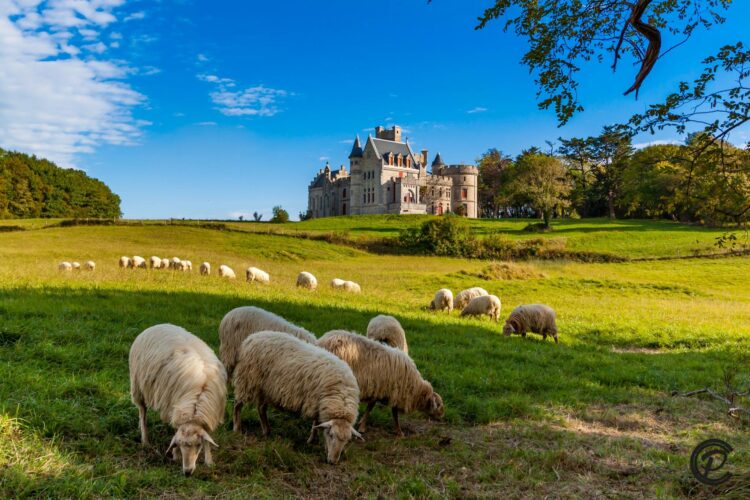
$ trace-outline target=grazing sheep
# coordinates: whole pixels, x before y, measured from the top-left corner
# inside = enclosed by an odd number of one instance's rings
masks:
[[[219,268],[218,272],[219,276],[228,278],[229,279],[235,279],[236,277],[235,273],[232,268],[226,265],[221,265]]]
[[[130,257],[125,256],[121,256],[119,260],[119,267],[122,268],[127,268],[131,267],[131,261]]]
[[[171,262],[170,259],[166,258],[162,258],[161,261],[160,265],[160,269],[169,269],[170,267]]]
[[[210,275],[211,271],[211,266],[209,262],[203,262],[200,266],[199,270],[201,275]]]
[[[353,436],[362,437],[353,427],[357,417],[359,401],[359,391],[356,380],[349,366],[334,355],[314,345],[303,342],[284,333],[265,331],[248,337],[242,344],[234,378],[235,402],[233,414],[234,432],[241,432],[241,409],[245,403],[251,402],[257,406],[263,434],[271,433],[266,410],[269,405],[288,411],[300,413],[302,417],[314,420],[308,444],[313,441],[318,429],[323,429],[328,463],[337,464],[342,451]]]
[[[501,301],[496,295],[483,295],[473,298],[461,311],[460,316],[477,316],[488,315],[492,319],[498,322],[501,310]]]
[[[438,310],[451,312],[453,309],[453,303],[454,305],[453,296],[451,290],[444,288],[437,291],[433,299],[430,304],[430,310]]]
[[[247,282],[251,282],[256,281],[260,283],[270,283],[270,277],[268,273],[255,267],[248,267],[246,271],[246,278]]]
[[[466,307],[466,305],[470,303],[472,299],[476,297],[489,295],[489,293],[484,289],[480,287],[474,287],[462,291],[457,294],[455,298],[454,307],[457,309],[462,309]]]
[[[95,262],[91,260],[88,261],[84,263],[84,269],[90,271],[94,271],[96,266]]]
[[[192,262],[188,260],[182,260],[181,263],[181,270],[184,271],[188,272],[192,272],[193,266],[192,267]]]
[[[147,267],[147,261],[142,257],[138,256],[134,256],[131,260],[130,265],[131,263],[130,267],[135,268],[141,268],[146,269]]]
[[[130,350],[129,361],[132,400],[139,410],[139,424],[143,446],[148,445],[146,422],[147,407],[159,411],[162,422],[168,422],[176,431],[167,450],[176,462],[178,458],[178,448],[182,456],[182,472],[189,477],[194,471],[198,455],[204,450],[204,460],[207,465],[213,465],[210,445],[217,446],[210,435],[222,421],[225,413],[227,384],[226,371],[210,347],[197,337],[180,327],[169,324],[160,324],[146,329],[135,339]]]
[[[369,321],[366,337],[398,349],[408,354],[408,347],[404,330],[397,319],[392,316],[384,315],[378,315]]]
[[[361,293],[361,289],[360,285],[355,282],[351,281],[345,281],[342,287],[345,291],[353,293]]]
[[[231,377],[237,362],[238,355],[242,342],[249,336],[261,331],[274,331],[288,334],[308,343],[315,344],[316,338],[313,334],[306,330],[289,322],[276,314],[254,306],[242,306],[229,311],[223,318],[219,327],[219,334],[220,344],[219,355],[227,370],[227,374]]]
[[[81,265],[79,262],[75,261],[71,263],[73,270],[79,270],[81,269]]]
[[[157,269],[161,268],[161,258],[156,256],[151,256],[149,260],[150,262],[150,268],[153,269]]]
[[[368,406],[359,423],[359,431],[364,433],[367,417],[378,401],[392,408],[392,413],[396,434],[403,436],[398,417],[399,412],[406,413],[414,411],[420,411],[433,418],[441,418],[445,412],[441,396],[434,391],[430,383],[423,379],[413,361],[403,352],[357,334],[340,330],[335,330],[327,333],[317,341],[317,345],[331,352],[343,360],[351,367],[359,385],[361,402],[368,402]]]
[[[344,285],[346,282],[343,280],[338,278],[334,278],[330,283],[331,288],[336,289],[343,289]]]
[[[316,290],[318,284],[315,276],[308,272],[303,271],[298,275],[296,283],[296,287],[302,287],[311,290]]]
[[[173,257],[170,261],[170,266],[169,264],[170,269],[177,270],[181,269],[181,261],[182,260],[177,257]]]
[[[557,345],[558,341],[558,332],[556,324],[556,313],[552,308],[544,304],[529,304],[516,307],[507,318],[503,329],[503,333],[506,337],[515,332],[525,338],[527,331],[542,335],[545,341],[548,334],[553,337]]]
[[[63,261],[65,262],[61,262],[58,266],[59,271],[72,271],[73,268],[71,263],[66,261]]]

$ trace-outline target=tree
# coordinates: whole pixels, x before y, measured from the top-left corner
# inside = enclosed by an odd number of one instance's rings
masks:
[[[278,223],[285,223],[289,221],[289,213],[280,206],[274,206],[272,209],[272,217],[271,222]]]
[[[569,204],[568,196],[571,190],[571,184],[565,168],[561,161],[554,157],[541,153],[537,150],[523,152],[515,161],[516,175],[512,183],[512,189],[523,195],[528,199],[530,206],[540,214],[543,220],[544,227],[548,228],[551,218],[555,212],[561,213]]]
[[[477,160],[477,164],[479,172],[478,183],[478,202],[481,215],[485,217],[498,218],[503,205],[503,198],[501,195],[502,186],[507,179],[507,169],[512,164],[512,160],[497,149],[492,148],[486,152]]]
[[[557,151],[565,164],[573,180],[573,188],[571,194],[571,201],[578,210],[581,216],[585,217],[589,215],[591,203],[589,189],[594,180],[592,169],[593,163],[592,152],[593,138],[574,138],[568,139],[558,138],[561,144]]]
[[[606,126],[600,136],[591,139],[590,154],[594,167],[594,173],[599,190],[605,196],[607,204],[607,213],[610,219],[616,219],[616,204],[622,189],[622,174],[633,150],[629,133],[622,126]]]
[[[262,220],[263,216],[264,215],[257,213],[259,212],[254,212],[253,215],[253,219],[255,222],[259,222]]]

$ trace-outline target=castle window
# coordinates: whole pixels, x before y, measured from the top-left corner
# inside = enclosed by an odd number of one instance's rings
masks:
[[[468,189],[466,188],[462,188],[461,195],[463,200],[466,200],[468,197]]]
[[[407,158],[406,160],[406,164],[407,168],[411,168],[411,158]]]
[[[466,180],[466,176],[464,176],[463,179],[464,183]]]
[[[346,198],[347,194],[347,191],[345,187],[343,190],[343,196],[341,197]]]

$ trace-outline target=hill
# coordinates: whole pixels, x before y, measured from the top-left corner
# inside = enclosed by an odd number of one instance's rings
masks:
[[[21,153],[0,149],[0,218],[44,218],[65,217],[88,218],[116,218],[121,216],[119,196],[113,193],[106,184],[85,174],[79,170],[61,168],[49,161]]]

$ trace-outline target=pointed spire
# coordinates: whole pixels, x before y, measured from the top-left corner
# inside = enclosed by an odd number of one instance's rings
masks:
[[[363,153],[363,152],[360,141],[359,136],[357,135],[354,142],[351,153],[350,152],[349,158],[362,157]]]
[[[438,152],[435,158],[432,163],[433,168],[434,167],[439,166],[443,166],[445,165],[439,152]]]

